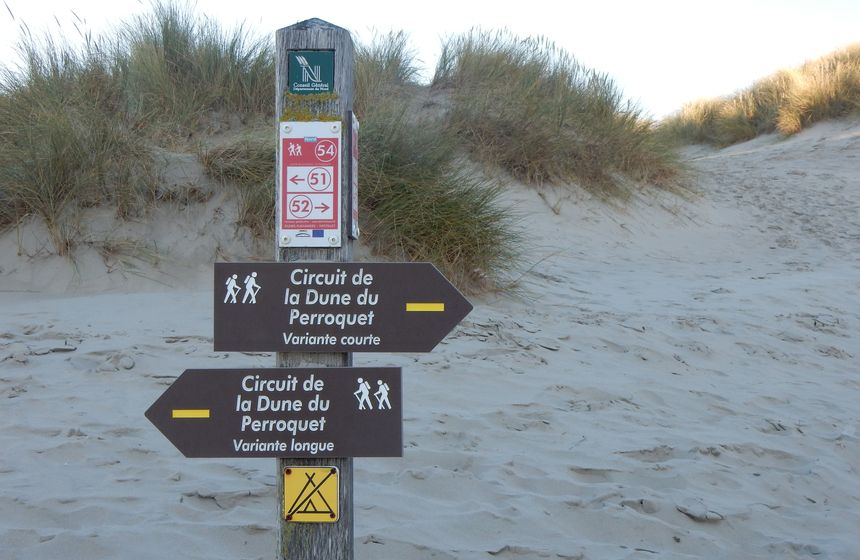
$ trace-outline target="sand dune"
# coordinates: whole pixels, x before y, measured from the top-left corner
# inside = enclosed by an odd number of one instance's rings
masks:
[[[355,460],[356,559],[706,558],[711,559],[860,558],[860,259],[860,122],[847,120],[820,124],[789,139],[767,136],[722,150],[691,148],[685,153],[699,177],[695,201],[641,195],[624,211],[607,207],[574,190],[536,191],[514,184],[508,198],[523,214],[534,266],[521,276],[518,296],[474,298],[475,311],[430,354],[356,354],[355,364],[404,367],[404,458]],[[215,198],[200,208],[178,210],[163,223],[136,225],[153,236],[164,255],[156,271],[145,262],[111,269],[93,252],[77,267],[40,253],[38,228],[0,239],[0,489],[0,558],[11,560],[180,557],[206,559],[271,558],[276,546],[275,460],[187,460],[144,418],[143,412],[185,368],[272,367],[273,356],[212,351],[211,264],[214,254],[240,255],[248,241],[234,238],[228,201]]]

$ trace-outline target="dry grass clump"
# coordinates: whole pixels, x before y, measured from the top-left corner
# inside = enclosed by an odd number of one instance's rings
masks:
[[[799,71],[792,74],[791,86],[788,90],[777,117],[777,128],[785,134],[795,133],[817,121],[846,115],[860,110],[860,43],[802,66]]]
[[[403,105],[392,104],[369,113],[361,124],[359,190],[361,214],[363,218],[362,233],[375,250],[401,259],[433,262],[461,289],[472,292],[501,286],[506,272],[516,265],[519,236],[514,217],[509,209],[500,204],[501,189],[498,185],[469,173],[456,164],[457,139],[424,122],[411,120]]]
[[[199,159],[209,175],[220,180],[231,181],[244,185],[248,185],[266,182],[271,182],[274,186],[275,146],[274,134],[270,134],[271,138],[266,138],[262,135],[248,136],[228,145],[216,147],[201,152]]]
[[[0,84],[0,227],[14,224],[28,216],[36,216],[44,220],[57,254],[67,255],[76,243],[80,227],[76,222],[77,210],[85,207],[113,204],[121,217],[138,212],[153,192],[156,179],[155,167],[147,146],[130,128],[122,110],[122,85],[117,76],[109,48],[100,43],[88,43],[81,53],[48,40],[41,44],[31,39],[23,48],[24,64],[18,73],[5,69]]]
[[[206,171],[211,177],[233,183],[238,190],[239,204],[239,214],[238,225],[247,227],[256,238],[274,239],[275,211],[274,193],[276,148],[274,137],[266,137],[262,134],[241,139],[231,144],[202,151],[198,156]]]
[[[194,132],[208,115],[217,111],[244,114],[269,114],[274,86],[274,54],[266,41],[252,39],[242,28],[226,33],[210,20],[195,18],[187,7],[156,3],[151,14],[136,19],[110,40],[96,40],[83,32],[84,46],[76,49],[49,37],[41,42],[25,31],[19,46],[23,61],[18,68],[3,67],[0,76],[0,228],[7,227],[30,215],[44,220],[57,253],[67,255],[81,239],[82,229],[77,221],[82,208],[113,203],[120,218],[138,213],[155,199],[158,174],[150,148],[154,145],[170,145]]]
[[[381,35],[375,35],[369,43],[360,43],[356,45],[356,57],[354,70],[355,86],[354,113],[361,119],[373,109],[385,104],[385,99],[392,94],[401,97],[408,94],[415,82],[419,70],[415,62],[415,53],[409,44],[409,37],[405,32],[399,31]]]
[[[433,81],[433,87],[445,91],[451,98],[448,127],[467,142],[473,152],[483,159],[500,165],[517,178],[532,184],[579,182],[586,187],[602,193],[619,194],[624,193],[619,177],[666,186],[678,171],[678,161],[673,151],[655,133],[652,125],[631,102],[627,101],[611,79],[606,75],[582,66],[572,57],[543,38],[520,39],[506,32],[490,33],[476,31],[450,40],[445,44]]]
[[[125,96],[130,114],[135,117],[140,125],[181,134],[192,132],[209,112],[223,110],[241,113],[271,113],[274,88],[274,52],[270,39],[254,38],[241,26],[227,32],[209,18],[197,16],[188,6],[156,2],[151,13],[138,17],[124,27],[119,39],[124,48],[118,58],[124,75]]]
[[[785,135],[794,134],[818,121],[844,116],[860,110],[860,43],[806,63],[795,69],[780,71],[731,96],[690,103],[661,124],[661,133],[680,142],[703,143],[724,146],[751,139],[761,134],[777,131]]]
[[[401,259],[434,262],[461,290],[474,291],[500,286],[505,273],[516,262],[518,234],[511,211],[500,204],[500,186],[467,172],[458,160],[459,139],[433,116],[418,117],[413,93],[417,68],[405,34],[401,32],[375,37],[371,44],[359,45],[356,58],[356,111],[360,118],[359,202],[362,219],[362,234],[376,251]]]

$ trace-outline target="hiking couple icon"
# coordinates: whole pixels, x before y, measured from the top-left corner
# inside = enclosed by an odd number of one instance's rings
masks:
[[[357,379],[358,389],[353,393],[358,400],[359,406],[359,410],[373,410],[373,405],[370,399],[370,394],[371,386],[369,382],[360,377]],[[377,380],[378,389],[373,395],[377,401],[377,410],[391,409],[392,407],[389,398],[389,394],[390,388],[388,384],[381,380]]]
[[[256,282],[257,272],[253,272],[244,279],[245,292],[241,303],[248,303],[249,298],[251,304],[256,304],[256,297],[262,287]],[[225,282],[227,289],[224,299],[224,303],[237,303],[237,296],[242,290],[237,281],[239,276],[233,273]]]

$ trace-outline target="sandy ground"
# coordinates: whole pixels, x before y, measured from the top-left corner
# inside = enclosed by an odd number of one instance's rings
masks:
[[[355,460],[355,555],[357,559],[431,559],[860,558],[860,122],[840,121],[820,125],[789,139],[768,136],[721,151],[693,147],[686,151],[702,196],[691,203],[642,196],[625,211],[612,210],[571,191],[537,192],[514,186],[509,199],[522,213],[532,251],[518,297],[477,297],[474,311],[434,352],[426,354],[356,354],[356,365],[404,367],[404,458]],[[0,559],[11,560],[124,558],[254,559],[274,557],[276,544],[275,460],[186,459],[142,416],[144,411],[185,368],[272,367],[274,357],[212,351],[211,262],[216,255],[237,254],[226,201],[214,198],[201,209],[179,209],[168,221],[146,225],[164,256],[156,273],[146,258],[120,259],[84,255],[76,268],[40,253],[38,227],[0,240]]]

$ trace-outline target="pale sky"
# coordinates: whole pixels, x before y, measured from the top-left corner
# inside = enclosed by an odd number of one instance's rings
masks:
[[[443,38],[477,27],[488,31],[506,28],[521,37],[542,35],[577,58],[582,64],[610,75],[629,99],[635,100],[646,113],[658,118],[677,110],[684,103],[697,98],[730,94],[781,68],[793,66],[860,40],[860,0],[727,0],[704,2],[693,0],[589,0],[502,2],[436,0],[424,3],[387,0],[230,0],[197,0],[196,12],[213,18],[228,28],[242,21],[256,33],[273,35],[275,30],[315,16],[352,31],[357,40],[369,40],[373,29],[383,33],[393,30],[407,32],[426,69],[424,75],[431,76]],[[136,14],[149,11],[150,0],[0,0],[0,51],[0,62],[14,62],[20,24],[24,21],[34,34],[61,29],[69,39],[76,37],[74,12],[96,36]]]

